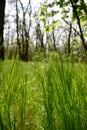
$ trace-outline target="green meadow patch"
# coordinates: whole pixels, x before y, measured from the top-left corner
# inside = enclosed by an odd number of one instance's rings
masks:
[[[46,62],[32,62],[26,63],[19,61],[14,60],[10,61],[6,60],[4,62],[0,62],[0,130],[86,130],[87,128],[87,65],[79,63],[74,63],[64,62],[64,63],[60,60],[56,61],[52,61],[52,59]]]

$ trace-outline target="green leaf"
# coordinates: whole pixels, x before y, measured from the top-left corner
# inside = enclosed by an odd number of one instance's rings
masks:
[[[53,9],[51,12],[53,17],[55,15],[60,11],[55,11]]]
[[[49,8],[52,8],[53,6],[52,2],[51,4],[50,2],[48,5]]]
[[[49,32],[55,31],[53,30],[57,28],[61,25],[61,22],[58,20],[54,20],[52,23],[44,27],[44,31]]]
[[[41,20],[44,24],[46,22],[46,18],[41,18]]]
[[[44,27],[44,31],[49,32],[49,26],[48,25]]]

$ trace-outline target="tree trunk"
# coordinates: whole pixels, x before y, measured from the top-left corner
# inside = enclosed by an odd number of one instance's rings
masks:
[[[6,1],[5,0],[1,0],[0,5],[0,59],[4,60],[4,50],[3,37],[4,24],[5,10],[5,5]]]
[[[55,38],[54,31],[52,32],[53,40],[53,46],[55,51],[57,51],[56,46],[56,45],[55,41],[56,43]]]
[[[17,42],[18,50],[15,50],[18,51],[19,55],[19,59],[20,59],[21,53],[21,45],[19,41],[19,22],[18,9],[18,1],[16,0],[16,28],[17,38]],[[16,52],[16,53],[17,53],[18,52]]]
[[[71,50],[70,45],[70,41],[72,29],[72,24],[70,22],[70,26],[68,38],[68,56],[70,54]]]

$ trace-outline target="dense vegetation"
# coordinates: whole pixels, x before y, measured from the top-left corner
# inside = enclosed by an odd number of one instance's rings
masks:
[[[0,62],[0,130],[86,130],[87,126],[87,91],[86,84],[87,78],[87,66],[86,64],[78,63],[72,63],[64,61],[65,62],[61,61],[63,60],[61,56],[56,55],[56,58],[55,56],[51,57],[48,61],[38,62],[31,62],[27,63],[21,62],[18,61],[13,59],[12,61],[5,60],[4,62]]]

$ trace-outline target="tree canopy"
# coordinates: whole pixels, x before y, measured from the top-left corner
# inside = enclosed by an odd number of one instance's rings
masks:
[[[80,35],[80,36],[84,49],[87,50],[87,47],[85,39],[82,28],[82,23],[86,23],[87,17],[87,3],[83,0],[54,0],[51,2],[46,2],[43,4],[42,5],[40,10],[40,14],[38,16],[42,22],[46,23],[47,20],[53,17],[54,19],[56,16],[57,15],[57,20],[53,20],[52,23],[45,26],[45,31],[49,31],[59,26],[59,22],[60,18],[57,14],[59,14],[59,16],[61,16],[62,21],[63,19],[67,19],[70,20],[70,18],[72,22],[76,21],[79,29]]]

